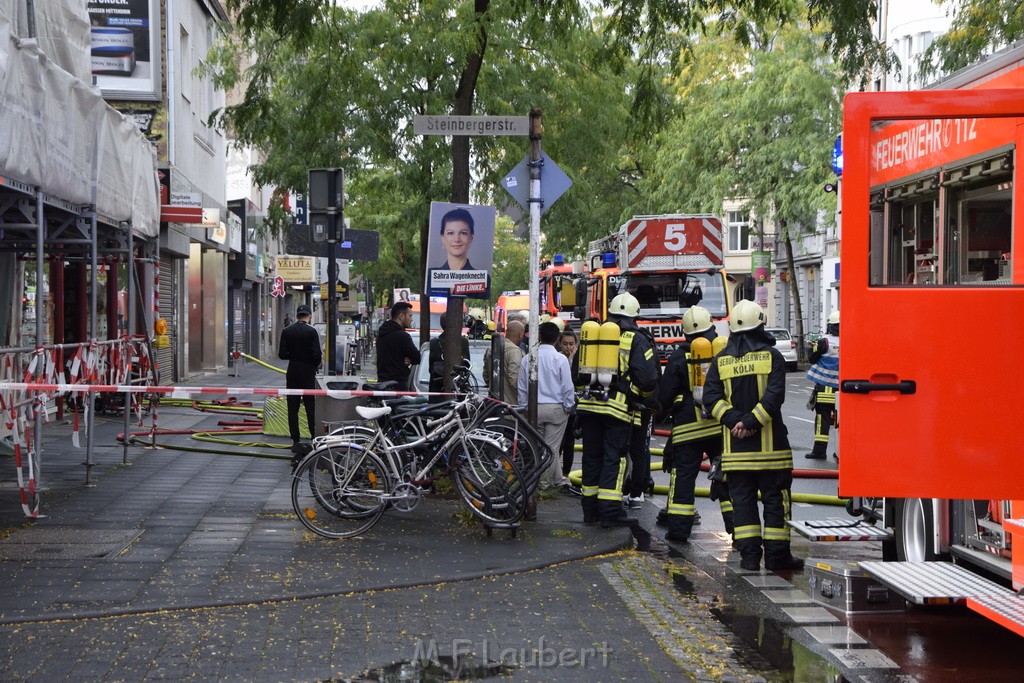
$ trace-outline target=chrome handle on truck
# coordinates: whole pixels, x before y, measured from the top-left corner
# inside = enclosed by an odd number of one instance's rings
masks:
[[[868,380],[855,379],[841,381],[840,385],[842,393],[865,394],[875,391],[896,391],[901,394],[907,395],[916,393],[916,382],[912,380],[905,380],[895,383],[875,383]]]

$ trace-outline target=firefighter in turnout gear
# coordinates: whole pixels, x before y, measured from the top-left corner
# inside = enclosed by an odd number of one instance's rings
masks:
[[[837,399],[839,356],[839,311],[835,310],[828,318],[826,328],[826,335],[812,343],[809,360],[812,364],[807,373],[807,378],[816,384],[808,407],[815,411],[815,434],[813,448],[805,457],[811,459],[826,459],[830,427],[834,421],[837,425]]]
[[[711,361],[713,341],[718,340],[718,347],[725,338],[719,338],[708,310],[698,306],[692,306],[684,313],[682,324],[685,343],[675,350],[669,359],[659,386],[659,401],[670,412],[672,422],[671,447],[671,459],[665,459],[671,466],[666,539],[675,542],[687,542],[695,521],[695,483],[705,453],[719,471],[723,440],[721,425],[705,411],[701,399],[704,381],[701,359],[706,363]],[[733,508],[725,481],[712,481],[712,500],[718,498],[726,530],[733,534]],[[692,350],[706,345],[707,353],[699,353]]]
[[[791,555],[790,532],[787,523],[790,514],[792,474],[792,453],[781,412],[785,397],[786,379],[786,362],[775,346],[775,338],[764,330],[765,314],[755,302],[743,300],[734,305],[730,319],[731,334],[728,345],[712,360],[703,392],[703,402],[723,427],[722,471],[727,476],[734,509],[734,543],[741,554],[741,567],[746,570],[758,571],[762,555],[762,538],[765,567],[770,570],[795,570],[803,567],[803,560]],[[764,521],[763,532],[758,507],[758,492],[762,500]]]
[[[627,516],[623,508],[621,491],[627,473],[630,436],[634,426],[641,427],[641,410],[656,410],[658,406],[656,393],[659,370],[653,343],[639,331],[633,319],[639,314],[639,304],[633,295],[626,293],[615,297],[609,304],[609,321],[602,326],[600,339],[606,347],[615,343],[606,333],[617,324],[619,334],[616,354],[603,356],[611,359],[611,367],[593,365],[591,353],[601,347],[595,344],[589,326],[598,327],[596,323],[587,322],[583,331],[583,344],[574,363],[574,380],[580,395],[577,409],[583,435],[582,470],[582,505],[585,523],[599,523],[604,527],[637,525],[637,520]]]

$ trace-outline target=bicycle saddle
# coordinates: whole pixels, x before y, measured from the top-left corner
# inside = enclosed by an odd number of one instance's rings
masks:
[[[356,412],[363,418],[369,420],[374,420],[390,413],[391,413],[392,409],[390,406],[376,407],[360,406],[356,406]]]

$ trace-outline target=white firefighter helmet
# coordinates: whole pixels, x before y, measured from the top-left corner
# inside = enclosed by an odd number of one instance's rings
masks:
[[[766,317],[762,308],[755,302],[748,300],[741,300],[735,304],[731,312],[729,323],[731,332],[735,333],[752,330],[766,323]]]
[[[560,333],[565,331],[565,322],[561,318],[557,317],[553,317],[550,321],[558,327]]]
[[[469,308],[468,315],[476,320],[483,321],[486,316],[483,308],[477,307]]]
[[[838,309],[831,313],[827,320],[827,324],[831,325],[835,324],[839,324],[840,320],[840,314]]]
[[[618,295],[611,300],[608,309],[609,315],[618,315],[632,318],[638,316],[640,311],[640,306],[636,297],[627,292]]]
[[[712,327],[713,323],[710,313],[707,309],[699,306],[691,306],[683,316],[683,330],[684,334],[698,334],[706,331]]]

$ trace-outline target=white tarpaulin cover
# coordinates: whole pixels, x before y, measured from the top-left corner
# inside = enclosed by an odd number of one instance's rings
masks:
[[[33,5],[35,37],[42,51],[59,66],[81,80],[91,84],[90,35],[90,22],[86,4],[83,0],[37,0]],[[24,38],[30,38],[27,3],[23,0],[0,0],[0,16],[6,16],[11,24],[13,33]]]
[[[44,193],[76,205],[95,205],[97,212],[113,220],[130,222],[139,234],[155,238],[159,233],[159,199],[154,149],[136,126],[107,104],[96,89],[59,67],[41,51],[36,41],[20,39],[12,33],[9,20],[0,13],[0,175],[42,188]]]

